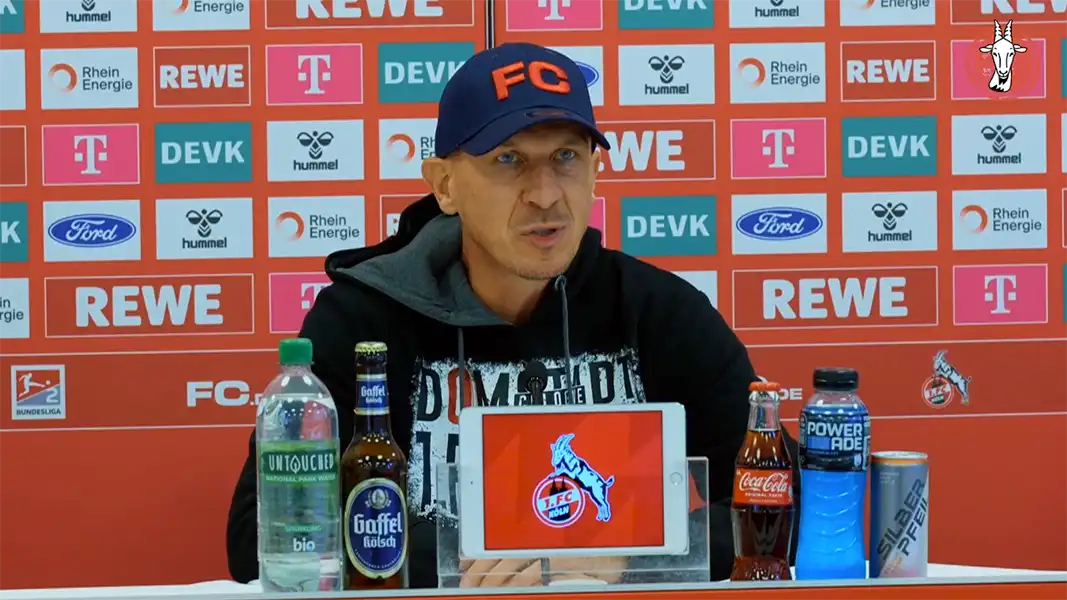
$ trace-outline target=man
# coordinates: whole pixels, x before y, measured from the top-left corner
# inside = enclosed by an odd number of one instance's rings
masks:
[[[733,558],[729,511],[734,461],[747,429],[749,383],[757,379],[745,349],[704,294],[675,275],[618,252],[602,249],[599,232],[588,227],[602,148],[610,147],[596,125],[585,81],[579,68],[563,54],[525,43],[504,45],[475,55],[450,79],[440,101],[434,156],[423,161],[422,174],[433,192],[403,211],[397,234],[372,247],[334,253],[325,262],[332,284],[320,293],[299,334],[314,341],[314,371],[331,390],[339,411],[342,449],[350,442],[355,395],[354,348],[359,340],[383,340],[389,347],[388,379],[393,433],[409,459],[408,503],[414,518],[408,555],[413,587],[436,587],[433,526],[438,465],[456,460],[459,409],[472,403],[513,404],[525,402],[620,403],[675,401],[686,405],[688,454],[709,459],[711,567],[714,579],[728,578]],[[560,561],[482,560],[464,563],[463,586],[535,585],[553,577],[542,570],[572,571],[614,581],[609,572],[626,569],[625,557]],[[238,582],[257,578],[254,438],[229,511],[227,542],[230,572]]]

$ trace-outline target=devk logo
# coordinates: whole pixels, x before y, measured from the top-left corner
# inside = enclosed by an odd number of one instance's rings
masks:
[[[533,496],[533,508],[538,519],[547,526],[555,528],[565,528],[576,522],[584,512],[587,497],[597,508],[597,521],[608,522],[611,517],[611,507],[608,498],[608,490],[615,482],[614,475],[605,478],[594,469],[570,447],[570,442],[575,438],[575,434],[569,433],[560,436],[551,446],[553,471],[536,486]]]
[[[994,71],[988,85],[990,90],[1001,93],[1006,93],[1011,90],[1012,82],[1012,71],[1016,52],[1026,53],[1027,48],[1014,43],[1012,39],[1012,21],[1009,19],[1002,33],[999,21],[994,21],[994,35],[992,43],[979,48],[980,52],[990,54],[994,64]]]

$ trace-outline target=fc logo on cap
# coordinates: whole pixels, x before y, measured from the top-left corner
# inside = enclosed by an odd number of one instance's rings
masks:
[[[509,88],[525,81],[529,81],[535,88],[547,92],[559,94],[568,94],[571,89],[567,75],[562,67],[543,61],[531,61],[528,66],[523,60],[493,70],[491,75],[493,81],[497,99],[501,101],[508,99],[510,94]],[[545,72],[553,74],[556,82],[552,83],[545,80]]]

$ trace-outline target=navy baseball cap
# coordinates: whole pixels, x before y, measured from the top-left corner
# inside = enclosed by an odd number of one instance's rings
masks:
[[[483,155],[526,128],[545,122],[570,122],[584,127],[598,145],[607,149],[611,147],[597,127],[585,77],[581,69],[569,58],[558,52],[531,43],[508,43],[475,54],[462,65],[447,83],[440,99],[435,139],[435,155],[442,158],[460,150],[472,155]]]

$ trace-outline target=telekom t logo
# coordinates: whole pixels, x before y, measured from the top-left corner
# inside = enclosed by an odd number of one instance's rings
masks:
[[[313,283],[302,283],[300,289],[301,309],[306,311],[311,309],[315,300],[322,289],[329,286],[331,282],[317,282]]]
[[[74,160],[78,163],[84,164],[84,169],[80,170],[82,175],[99,175],[102,173],[97,168],[97,161],[104,162],[108,161],[107,146],[107,135],[77,135],[73,137],[74,147]],[[84,151],[78,148],[84,146]]]
[[[309,86],[304,92],[304,94],[311,95],[321,95],[325,93],[319,84],[331,80],[331,55],[315,54],[317,55],[298,55],[298,80],[302,82],[308,82]],[[308,66],[308,71],[304,70],[306,63]]]
[[[795,129],[770,129],[762,131],[762,155],[771,157],[772,161],[769,168],[788,168],[789,164],[785,162],[784,157],[795,155]]]
[[[560,13],[560,8],[570,8],[572,0],[538,0],[538,8],[548,8],[549,14],[543,19],[547,21],[561,21],[565,19]]]
[[[1010,310],[1007,306],[1007,302],[1013,302],[1017,299],[1016,288],[1016,276],[1012,275],[991,275],[984,277],[984,286],[985,290],[984,299],[987,303],[995,303],[993,308],[990,314],[1010,314]]]

